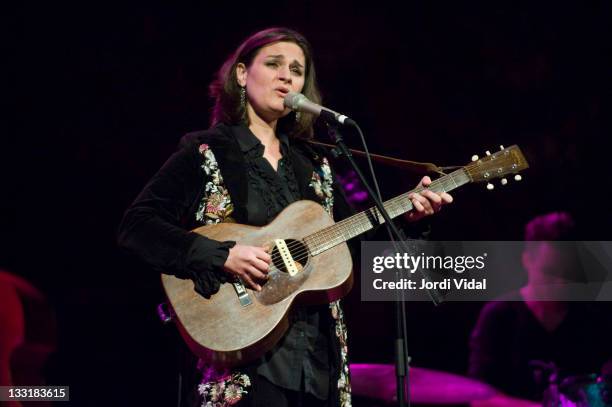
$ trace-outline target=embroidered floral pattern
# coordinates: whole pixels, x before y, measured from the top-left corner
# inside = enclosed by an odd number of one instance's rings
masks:
[[[214,224],[229,220],[234,208],[228,191],[226,187],[215,157],[208,144],[200,144],[199,149],[200,154],[205,158],[201,167],[207,176],[203,198],[196,213],[196,220],[206,224]],[[201,359],[198,364],[198,369],[203,372],[203,381],[198,387],[198,392],[203,398],[201,407],[225,407],[237,404],[247,392],[245,389],[251,386],[250,378],[245,374],[234,372],[230,374],[226,371],[217,373],[212,367],[206,368]]]
[[[340,365],[340,372],[338,382],[338,389],[340,405],[342,407],[352,407],[350,376],[348,361],[348,353],[347,338],[348,332],[345,324],[343,311],[341,307],[340,300],[338,300],[330,303],[330,308],[331,314],[336,323],[335,332],[340,344],[340,352],[341,356]]]
[[[344,320],[344,316],[339,299],[333,302],[329,305],[332,316],[335,322],[335,333],[338,339],[340,346],[340,370],[339,377],[337,382],[340,406],[343,407],[352,407],[350,376],[348,358],[347,335],[347,329]],[[316,195],[322,200],[322,204],[325,210],[332,216],[334,200],[333,195],[333,180],[331,168],[326,157],[322,158],[320,167],[314,170],[309,186],[313,188]]]
[[[322,200],[322,204],[325,210],[331,215],[333,215],[333,207],[334,201],[332,184],[333,186],[333,180],[330,166],[328,160],[324,157],[321,161],[321,166],[313,171],[313,173],[309,186],[313,188],[316,195]]]
[[[205,186],[205,192],[202,200],[196,213],[196,220],[206,224],[215,224],[226,220],[231,214],[234,208],[228,191],[223,182],[223,178],[219,169],[218,164],[214,155],[208,144],[201,144],[198,151],[204,156],[204,161],[201,167],[205,172],[209,179]]]
[[[223,407],[232,406],[238,403],[242,398],[244,394],[249,393],[244,389],[251,386],[250,378],[245,374],[235,373],[231,375],[225,376],[215,381],[209,381],[205,383],[201,383],[198,387],[198,392],[204,398],[200,407]]]

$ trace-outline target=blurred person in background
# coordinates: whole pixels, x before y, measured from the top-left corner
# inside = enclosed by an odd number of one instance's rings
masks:
[[[532,218],[525,227],[525,244],[522,256],[522,264],[527,273],[528,283],[518,291],[500,300],[488,303],[483,308],[471,336],[469,367],[470,375],[496,387],[501,393],[490,400],[473,402],[471,407],[541,406],[552,374],[557,384],[565,378],[591,374],[600,372],[604,363],[612,358],[612,318],[601,303],[562,301],[572,293],[566,291],[579,278],[580,270],[577,254],[570,246],[555,241],[577,241],[576,224],[568,212],[554,212]],[[554,298],[559,300],[541,300]]]

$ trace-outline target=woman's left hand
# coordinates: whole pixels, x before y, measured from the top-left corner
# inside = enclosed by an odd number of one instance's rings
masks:
[[[408,195],[409,199],[412,201],[414,209],[407,213],[404,217],[409,221],[416,221],[424,217],[440,211],[443,205],[451,203],[453,199],[451,195],[445,192],[437,193],[428,189],[427,188],[432,182],[429,176],[424,176],[421,180],[417,187],[426,188],[418,193],[412,193]]]

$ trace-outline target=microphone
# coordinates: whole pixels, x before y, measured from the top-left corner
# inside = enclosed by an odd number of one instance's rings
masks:
[[[312,102],[307,97],[300,93],[290,92],[284,97],[284,106],[294,111],[298,112],[309,113],[321,117],[329,123],[335,123],[348,126],[356,126],[356,123],[351,119],[346,116]]]

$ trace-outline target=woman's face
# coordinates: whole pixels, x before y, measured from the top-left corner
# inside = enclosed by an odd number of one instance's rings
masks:
[[[239,86],[246,86],[248,104],[247,109],[250,120],[254,114],[269,122],[276,120],[289,113],[289,109],[284,107],[284,98],[288,92],[301,92],[304,86],[305,76],[305,56],[300,46],[291,42],[277,42],[261,48],[248,68],[243,64],[238,64],[236,71]]]

